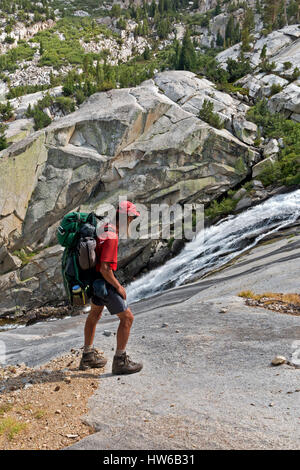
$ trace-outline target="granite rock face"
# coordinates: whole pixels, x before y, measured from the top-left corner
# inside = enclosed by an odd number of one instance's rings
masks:
[[[124,195],[138,203],[149,205],[153,203],[207,203],[241,181],[251,173],[251,167],[261,159],[259,153],[246,143],[242,133],[239,139],[229,131],[233,117],[243,123],[247,106],[230,96],[215,89],[212,83],[199,79],[191,72],[163,72],[136,88],[113,90],[93,95],[75,112],[52,123],[49,127],[34,133],[14,144],[0,153],[0,223],[1,245],[5,247],[0,263],[1,282],[0,293],[0,314],[6,307],[5,299],[8,287],[13,294],[14,304],[29,308],[34,300],[34,305],[57,298],[57,292],[62,295],[60,272],[61,250],[52,246],[56,244],[55,231],[62,217],[72,210],[99,211],[104,205],[117,203],[119,196]],[[149,240],[137,240],[129,249],[126,243],[120,246],[120,265],[126,277],[134,276],[144,269],[155,252],[157,241]],[[205,99],[213,100],[215,111],[228,121],[227,129],[217,130],[197,117]],[[30,253],[32,257],[26,266],[18,267],[17,257],[20,250]],[[48,284],[40,281],[45,276]]]
[[[256,33],[251,52],[245,54],[254,69],[253,73],[247,75],[238,81],[238,84],[247,89],[249,93],[249,97],[255,101],[264,98],[268,98],[268,106],[271,112],[282,112],[286,117],[294,120],[300,123],[300,82],[297,76],[297,70],[300,70],[300,24],[286,26],[278,31],[271,32],[266,37]],[[227,68],[227,61],[229,58],[237,60],[241,51],[241,44],[237,44],[223,51],[217,55],[217,60],[223,68]],[[273,72],[263,72],[260,66],[262,61],[261,54],[264,47],[268,63],[273,63]]]

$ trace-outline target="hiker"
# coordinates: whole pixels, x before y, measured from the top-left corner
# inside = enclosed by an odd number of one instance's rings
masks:
[[[83,370],[91,368],[103,368],[107,362],[107,359],[99,354],[97,350],[93,348],[93,343],[95,334],[96,326],[102,315],[102,313],[105,305],[112,315],[117,315],[120,321],[117,333],[117,342],[116,351],[113,359],[112,374],[130,374],[139,372],[143,367],[142,363],[136,363],[132,361],[126,353],[126,348],[130,332],[134,317],[131,311],[128,307],[126,299],[126,291],[118,281],[114,274],[117,268],[117,256],[118,244],[119,222],[120,214],[127,214],[127,231],[132,220],[140,215],[134,204],[128,201],[122,201],[119,205],[116,214],[116,225],[110,224],[106,224],[103,228],[103,232],[97,237],[96,241],[97,265],[96,264],[97,279],[94,283],[94,294],[91,300],[91,310],[87,318],[85,325],[84,334],[85,340],[83,353],[79,368]]]

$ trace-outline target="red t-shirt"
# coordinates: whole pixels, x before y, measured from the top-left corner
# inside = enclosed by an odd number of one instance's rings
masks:
[[[106,262],[110,263],[110,266],[113,271],[116,271],[117,267],[118,240],[118,236],[115,231],[116,227],[112,225],[107,225],[108,231],[103,231],[96,239],[96,244],[97,242],[96,248],[97,260],[96,271],[100,273],[101,262]]]

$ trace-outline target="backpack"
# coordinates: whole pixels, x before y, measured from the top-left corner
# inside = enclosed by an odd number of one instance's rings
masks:
[[[80,236],[80,230],[83,224],[90,224],[96,228],[97,224],[97,216],[93,213],[76,212],[72,212],[66,215],[65,215],[58,228],[56,233],[58,242],[60,245],[66,248],[74,248],[77,243]]]
[[[57,230],[57,241],[65,248],[62,259],[62,274],[65,290],[70,303],[73,305],[73,300],[72,287],[79,284],[84,294],[84,298],[89,298],[92,294],[92,284],[94,280],[94,271],[93,269],[96,265],[96,241],[94,237],[96,236],[97,219],[102,219],[93,213],[71,212],[63,218]]]

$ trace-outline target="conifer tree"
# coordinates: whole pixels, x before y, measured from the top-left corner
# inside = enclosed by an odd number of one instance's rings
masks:
[[[184,36],[181,49],[179,61],[179,69],[182,70],[191,70],[195,67],[196,57],[194,46],[191,40],[189,30],[187,29]]]

